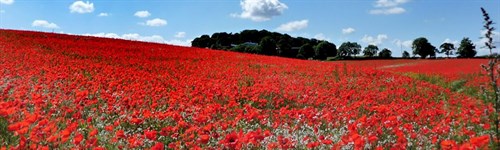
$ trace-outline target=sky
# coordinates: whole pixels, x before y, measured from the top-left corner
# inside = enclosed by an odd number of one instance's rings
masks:
[[[377,45],[380,49],[387,48],[393,52],[393,56],[401,56],[401,52],[405,50],[411,53],[411,42],[418,37],[426,37],[433,46],[438,47],[444,42],[454,43],[457,49],[460,41],[465,37],[470,38],[476,45],[479,54],[488,54],[488,50],[481,48],[484,44],[482,37],[483,23],[480,7],[484,7],[489,13],[494,22],[500,23],[500,0],[95,0],[83,1],[61,0],[0,0],[0,28],[6,29],[29,30],[127,39],[134,40],[148,41],[189,46],[192,40],[204,34],[210,35],[215,32],[228,32],[236,33],[246,29],[253,29],[274,31],[288,34],[295,37],[313,38],[330,41],[338,46],[347,41],[356,42],[365,47],[370,44]],[[495,36],[496,45],[500,45],[499,29]],[[499,24],[495,24],[495,28],[500,28]]]

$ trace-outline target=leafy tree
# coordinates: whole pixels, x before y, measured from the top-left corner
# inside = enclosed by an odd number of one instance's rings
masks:
[[[241,30],[240,36],[240,40],[241,38],[242,42],[252,42],[256,43],[260,41],[261,38],[259,36],[259,31],[257,30],[243,30],[242,32]]]
[[[261,47],[262,53],[262,54],[267,55],[276,55],[276,48],[277,48],[275,40],[270,36],[267,36],[261,39],[259,46]]]
[[[231,43],[232,45],[231,35],[225,32],[219,32],[221,33],[216,33],[212,34],[211,39],[213,39],[215,41],[216,49],[229,49],[230,45]]]
[[[404,51],[402,55],[403,58],[410,58],[410,56],[409,52],[405,51]]]
[[[315,58],[318,59],[324,60],[328,57],[333,57],[337,54],[337,50],[335,45],[334,44],[327,41],[323,41],[319,43],[319,44],[314,47],[315,53]]]
[[[371,57],[372,57],[377,54],[377,53],[379,49],[377,46],[373,45],[367,45],[369,46],[365,47],[364,51],[363,49],[364,56]]]
[[[442,53],[446,54],[449,59],[449,55],[453,55],[453,52],[451,52],[455,49],[453,44],[451,43],[442,43],[444,44],[440,45],[440,49],[441,49],[440,53]]]
[[[381,58],[392,58],[392,53],[389,49],[385,48],[379,52],[378,56]]]
[[[201,37],[195,38],[192,42],[192,47],[206,48],[211,46],[212,45],[210,36],[206,35],[202,35]]]
[[[238,45],[230,49],[232,51],[248,53],[260,53],[260,50],[258,45],[241,44]]]
[[[302,45],[299,50],[297,56],[297,58],[301,58],[306,59],[313,57],[315,53],[314,50],[313,46],[307,43],[303,45]]]
[[[290,40],[286,38],[281,38],[277,43],[277,49],[278,47],[277,55],[280,56],[290,57],[291,50],[292,46],[290,44]]]
[[[338,56],[339,55],[341,57],[351,57],[351,55],[357,55],[361,51],[361,47],[358,43],[354,42],[346,42],[342,43],[338,50],[339,52]]]
[[[276,32],[272,32],[265,30],[244,30],[238,33],[228,33],[224,32],[214,33],[211,36],[207,35],[203,35],[194,39],[191,46],[196,47],[218,49],[235,51],[249,53],[253,53],[286,57],[296,57],[299,53],[300,48],[308,43],[311,48],[305,46],[301,54],[300,53],[301,58],[305,58],[316,57],[316,46],[320,45],[323,41],[315,39],[311,39],[300,37],[292,37],[287,34],[283,34]],[[325,43],[319,47],[326,47],[326,57],[331,56],[336,56],[337,50],[335,44],[331,43]],[[318,49],[318,57],[323,58],[324,53],[321,51],[325,49]],[[358,54],[359,50],[354,49],[349,55]],[[249,45],[240,45],[244,43],[251,44]],[[257,47],[254,43],[259,43]]]
[[[428,56],[436,55],[435,54],[436,48],[432,45],[430,44],[426,38],[422,37],[415,39],[412,44],[413,52],[414,55],[418,55],[422,57],[420,58],[425,58]]]
[[[469,38],[463,38],[461,41],[460,45],[457,51],[458,57],[470,58],[474,57],[477,53],[475,49],[475,46]]]

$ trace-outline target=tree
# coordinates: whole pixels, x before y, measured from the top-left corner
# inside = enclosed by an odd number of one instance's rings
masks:
[[[293,57],[295,56],[290,56],[292,45],[291,47],[290,42],[287,38],[283,38],[283,36],[277,43],[278,50],[277,52],[278,56]]]
[[[357,55],[361,51],[361,47],[358,43],[354,42],[346,42],[342,43],[338,50],[339,52],[339,54],[338,55],[342,57],[351,57],[352,54]]]
[[[195,38],[192,42],[192,47],[207,48],[211,46],[212,45],[210,36],[206,35],[202,35],[201,37]]]
[[[369,46],[365,47],[364,51],[363,49],[364,56],[371,57],[372,57],[377,54],[378,50],[379,50],[377,46],[373,45],[367,45]]]
[[[478,53],[475,50],[475,46],[470,39],[466,37],[462,39],[459,47],[457,51],[458,57],[469,58],[475,57],[474,56]]]
[[[451,43],[442,43],[444,44],[440,45],[440,49],[441,49],[440,53],[442,53],[446,54],[449,59],[449,55],[453,55],[453,52],[451,52],[455,49],[453,44]]]
[[[275,40],[271,37],[269,36],[265,36],[267,37],[262,38],[259,45],[260,46],[262,51],[261,50],[262,54],[267,55],[276,55],[276,46],[277,48]]]
[[[392,57],[392,53],[389,49],[385,48],[383,50],[379,52],[378,56],[381,58],[391,58]]]
[[[313,48],[314,47],[307,43],[303,45],[302,45],[299,50],[297,56],[297,58],[301,58],[306,59],[313,57],[315,53]]]
[[[314,47],[315,53],[315,58],[318,59],[324,60],[328,57],[332,57],[336,56],[337,52],[336,46],[332,43],[325,41],[323,41],[319,43],[319,44]]]
[[[221,33],[216,33],[212,34],[211,39],[216,42],[214,43],[215,47],[213,48],[218,49],[229,49],[231,44],[232,44],[231,35],[225,32],[219,32]]]
[[[432,45],[430,44],[426,38],[422,37],[415,39],[412,44],[413,52],[414,55],[418,55],[422,57],[420,58],[425,58],[430,55],[431,56],[435,56],[435,54],[436,48]]]
[[[409,52],[405,51],[404,51],[402,55],[403,58],[410,58],[410,56]]]
[[[232,51],[248,53],[260,53],[260,50],[258,45],[242,44],[240,44],[230,49]]]

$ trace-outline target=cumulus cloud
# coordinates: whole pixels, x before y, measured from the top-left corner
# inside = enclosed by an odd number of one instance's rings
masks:
[[[406,12],[406,9],[400,6],[401,5],[409,2],[411,0],[377,0],[374,5],[375,9],[370,10],[370,14],[378,15],[382,14],[385,15],[400,14]]]
[[[184,38],[186,36],[186,32],[177,32],[175,36],[173,37],[180,38]]]
[[[101,13],[97,15],[100,17],[106,17],[110,15],[111,14],[105,13]]]
[[[314,35],[314,37],[313,38],[318,40],[331,41],[331,39],[326,37],[323,33],[321,33]]]
[[[151,13],[147,11],[138,11],[133,15],[140,18],[145,18],[151,16]]]
[[[60,27],[57,24],[48,22],[49,21],[43,20],[34,20],[32,23],[32,27],[39,27],[51,29],[56,29]]]
[[[393,41],[394,44],[398,46],[402,46],[407,48],[411,48],[412,46],[412,42],[414,41],[410,40],[403,41],[401,40],[397,39]]]
[[[145,25],[155,27],[163,26],[167,25],[167,21],[163,19],[158,18],[154,18],[156,19],[147,20],[145,24]]]
[[[288,9],[288,6],[278,0],[244,0],[240,2],[242,13],[240,14],[232,14],[232,16],[246,19],[250,19],[253,21],[259,21],[257,22],[270,20],[272,17],[281,15],[285,9]]]
[[[306,28],[308,26],[308,22],[310,21],[306,20],[301,20],[299,21],[294,21],[283,24],[279,26],[276,30],[282,32],[288,32],[300,30]]]
[[[188,40],[176,40],[178,39],[171,40],[167,40],[162,37],[163,36],[158,35],[144,36],[137,33],[131,33],[119,35],[115,33],[102,33],[90,34],[86,33],[88,34],[83,34],[81,35],[88,36],[100,37],[111,38],[120,39],[131,40],[148,42],[161,43],[169,44],[173,45],[186,46],[190,46],[191,44],[191,40],[187,39]]]
[[[342,28],[342,33],[348,35],[346,34],[350,34],[356,31],[355,30],[355,29],[351,27],[343,29]]]
[[[382,44],[384,41],[388,39],[388,36],[385,34],[380,34],[375,37],[370,36],[366,35],[361,39],[361,41],[367,43],[367,44],[378,45]]]
[[[68,7],[71,13],[77,13],[82,14],[94,12],[94,3],[90,3],[89,1],[85,2],[81,1],[76,1]]]
[[[14,0],[0,0],[0,4],[4,4],[9,5],[14,3]]]

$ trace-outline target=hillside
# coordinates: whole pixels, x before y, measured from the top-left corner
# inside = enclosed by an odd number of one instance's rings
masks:
[[[334,149],[346,148],[363,149],[389,148],[408,149],[412,148],[431,149],[442,148],[454,143],[477,148],[488,145],[489,119],[485,113],[492,111],[492,107],[477,99],[453,92],[436,85],[414,79],[391,71],[329,62],[310,61],[177,46],[102,38],[22,31],[0,30],[0,108],[0,147],[27,149],[61,148],[66,149],[116,148],[191,149],[233,149],[286,148],[303,149],[307,148]]]

